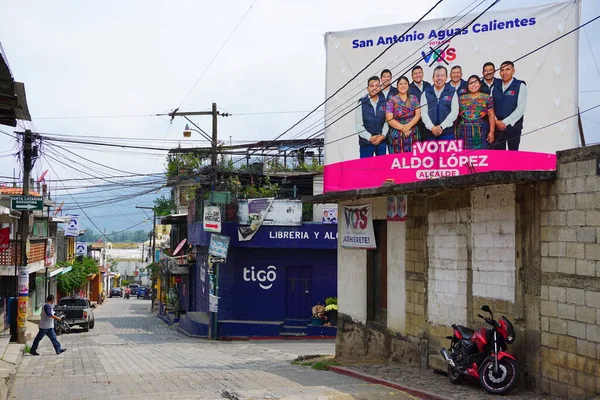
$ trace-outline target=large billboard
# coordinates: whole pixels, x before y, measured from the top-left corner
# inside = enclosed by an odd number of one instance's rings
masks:
[[[577,111],[578,87],[578,33],[572,33],[536,51],[534,51],[579,26],[579,3],[573,0],[542,6],[498,11],[493,8],[480,16],[482,9],[466,16],[422,21],[411,28],[411,23],[327,33],[325,37],[326,55],[326,97],[333,96],[325,105],[325,158],[324,191],[377,187],[387,181],[399,183],[496,170],[555,170],[555,151],[578,146]],[[367,69],[347,85],[342,87],[367,65]],[[381,55],[393,43],[392,47]]]

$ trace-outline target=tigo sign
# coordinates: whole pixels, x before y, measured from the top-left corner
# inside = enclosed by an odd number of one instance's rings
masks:
[[[270,265],[264,270],[255,271],[255,267],[253,266],[249,269],[244,266],[243,273],[243,277],[244,281],[249,282],[258,282],[261,289],[267,290],[271,288],[277,277],[276,270],[276,266]]]

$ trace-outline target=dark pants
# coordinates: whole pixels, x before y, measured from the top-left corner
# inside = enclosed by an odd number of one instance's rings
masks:
[[[430,141],[451,140],[455,140],[454,130],[453,126],[451,129],[445,129],[440,136],[436,136],[429,130],[425,128],[425,129],[421,135],[421,141]]]
[[[492,143],[491,148],[494,150],[511,150],[515,151],[519,150],[522,128],[516,129],[512,126],[508,126],[504,131],[496,131],[496,140]]]
[[[61,346],[56,337],[54,329],[55,328],[45,329],[40,328],[29,352],[36,352],[40,342],[44,336],[48,336],[52,343],[57,354],[61,351]]]
[[[378,156],[382,155],[386,155],[386,142],[385,140],[375,147],[375,145],[370,143],[365,145],[360,145],[360,158],[364,158],[371,157],[374,155]]]

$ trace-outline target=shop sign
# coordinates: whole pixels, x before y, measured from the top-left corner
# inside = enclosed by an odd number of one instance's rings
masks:
[[[216,206],[205,206],[204,209],[203,222],[203,226],[205,231],[210,232],[221,233],[221,211],[220,207]]]
[[[230,241],[230,237],[216,234],[212,234],[210,239],[209,250],[209,254],[213,256],[225,258],[227,257],[228,249]]]
[[[244,281],[249,282],[258,282],[259,287],[265,290],[270,289],[273,285],[277,278],[276,267],[270,264],[266,269],[262,270],[255,270],[254,265],[249,268],[244,267],[242,271]]]

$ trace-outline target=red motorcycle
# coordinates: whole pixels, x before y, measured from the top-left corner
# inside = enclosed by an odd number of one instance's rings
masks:
[[[511,322],[504,316],[498,321],[494,320],[493,313],[489,306],[485,305],[480,309],[490,314],[489,318],[478,314],[492,329],[482,327],[476,331],[460,325],[452,324],[453,336],[447,336],[451,341],[450,349],[441,348],[441,353],[448,364],[448,376],[451,383],[456,384],[461,383],[466,376],[476,377],[487,392],[494,394],[504,394],[509,392],[515,385],[519,371],[518,364],[514,356],[507,352],[507,345],[513,343],[515,339],[515,331]]]

